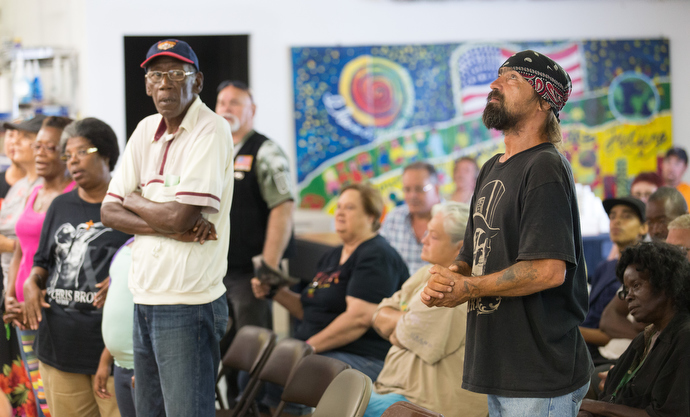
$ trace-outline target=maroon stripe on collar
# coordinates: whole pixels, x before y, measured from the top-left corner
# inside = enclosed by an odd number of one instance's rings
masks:
[[[166,132],[167,126],[165,122],[165,119],[161,118],[161,120],[157,129],[154,136],[154,141],[158,141],[163,135]]]

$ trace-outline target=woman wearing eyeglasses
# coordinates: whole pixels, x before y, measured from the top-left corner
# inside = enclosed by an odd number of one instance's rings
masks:
[[[645,242],[623,251],[616,269],[616,275],[624,284],[623,294],[631,315],[639,322],[650,324],[647,328],[635,338],[608,374],[600,401],[583,400],[578,417],[604,416],[690,416],[690,379],[688,375],[690,366],[690,267],[684,251],[672,245],[661,242]]]
[[[45,214],[51,202],[57,195],[72,190],[75,185],[66,169],[65,163],[60,159],[59,143],[63,128],[73,120],[65,117],[48,117],[43,123],[32,146],[35,162],[35,173],[43,179],[43,184],[35,187],[29,196],[26,206],[16,222],[16,233],[18,240],[9,269],[8,286],[6,301],[7,318],[11,318],[17,327],[17,332],[22,345],[22,358],[27,365],[36,394],[43,392],[42,381],[38,372],[38,364],[32,346],[37,332],[24,328],[22,310],[24,302],[23,285],[31,269],[34,255],[38,246],[42,226]],[[39,407],[47,415],[47,407],[43,395],[35,395],[39,402]]]
[[[88,118],[71,124],[64,128],[61,142],[62,156],[77,187],[73,191],[57,196],[47,211],[38,248],[33,260],[33,267],[24,285],[25,309],[25,320],[29,328],[37,331],[36,350],[49,408],[52,416],[120,416],[114,395],[99,396],[94,393],[93,382],[104,347],[101,331],[102,313],[97,305],[102,305],[101,283],[107,282],[109,265],[115,252],[131,236],[103,226],[100,217],[101,203],[106,194],[112,171],[120,154],[115,134],[107,124],[97,119]],[[107,394],[114,393],[114,382],[111,376],[107,383]]]

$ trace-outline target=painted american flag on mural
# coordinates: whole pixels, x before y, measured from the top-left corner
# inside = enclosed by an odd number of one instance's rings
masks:
[[[462,52],[455,63],[459,85],[460,99],[455,101],[460,110],[458,114],[465,118],[481,115],[486,105],[486,99],[490,90],[490,84],[496,78],[498,69],[504,61],[518,51],[490,45],[483,45],[470,48]],[[558,47],[544,53],[562,66],[570,75],[572,83],[572,89],[571,98],[581,96],[584,92],[584,68],[581,47],[578,43],[569,43]]]

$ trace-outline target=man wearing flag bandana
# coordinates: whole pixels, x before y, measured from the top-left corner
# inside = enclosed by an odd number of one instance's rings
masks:
[[[558,148],[562,139],[559,115],[571,92],[571,79],[562,67],[545,55],[528,50],[513,55],[499,69],[497,79],[493,82],[483,117],[485,126],[504,132],[506,152],[495,156],[482,167],[472,201],[472,216],[469,221],[462,251],[455,265],[449,269],[436,265],[431,268],[432,276],[422,294],[422,300],[429,306],[452,307],[468,302],[467,343],[462,387],[471,391],[488,394],[490,416],[576,416],[582,399],[587,392],[592,366],[585,343],[577,328],[587,313],[587,283],[576,195],[571,167]]]

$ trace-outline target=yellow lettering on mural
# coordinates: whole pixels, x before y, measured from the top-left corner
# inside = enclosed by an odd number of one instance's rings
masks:
[[[627,190],[625,184],[641,172],[658,172],[658,160],[672,145],[672,126],[670,114],[664,114],[656,117],[646,124],[609,125],[600,129],[578,128],[567,129],[564,140],[564,149],[570,160],[576,182],[590,184],[597,195],[603,196],[604,178],[613,177],[619,186],[616,195],[627,195]]]

